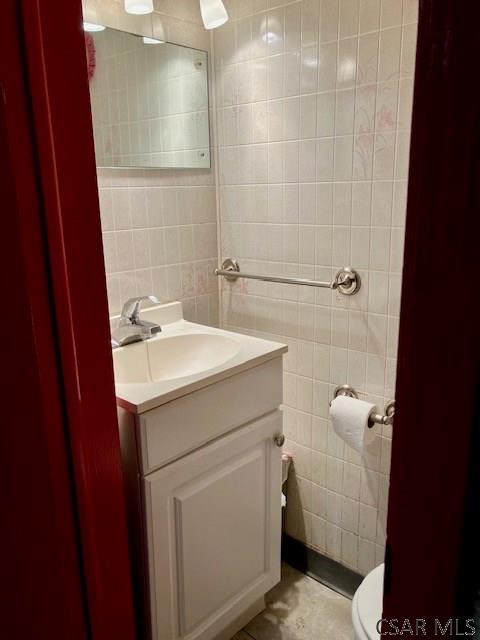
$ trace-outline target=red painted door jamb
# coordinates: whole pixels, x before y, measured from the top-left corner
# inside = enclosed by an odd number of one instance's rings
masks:
[[[40,185],[44,202],[45,226],[51,270],[51,284],[58,335],[59,353],[64,385],[65,405],[72,456],[87,601],[92,637],[99,640],[132,640],[135,636],[124,495],[115,401],[105,276],[90,106],[80,0],[52,3],[48,0],[23,0],[18,4],[23,21],[25,50],[40,171]]]
[[[479,332],[480,305],[477,287],[480,228],[480,100],[475,71],[480,55],[480,6],[477,0],[420,0],[420,11],[412,131],[396,397],[397,407],[394,426],[388,524],[387,567],[384,600],[384,617],[442,619],[456,616],[462,609],[458,600],[459,589],[466,576],[462,556],[466,530],[467,495],[469,491],[469,467],[476,415],[478,421],[477,377],[480,371]],[[429,637],[436,637],[430,626]]]
[[[0,288],[4,311],[4,329],[0,343],[0,370],[2,405],[2,422],[0,428],[0,488],[2,515],[0,530],[1,568],[0,637],[10,640],[38,639],[43,640],[88,640],[88,625],[84,596],[83,580],[76,526],[71,471],[63,408],[63,394],[58,367],[56,338],[52,315],[48,266],[43,238],[41,201],[38,192],[38,174],[31,130],[27,88],[24,82],[24,68],[16,0],[3,0],[0,5],[0,193],[2,264],[0,271]]]

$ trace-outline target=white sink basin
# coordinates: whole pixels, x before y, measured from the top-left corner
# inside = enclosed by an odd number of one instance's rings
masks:
[[[287,346],[253,337],[185,321],[181,303],[175,302],[141,310],[141,318],[162,326],[162,332],[157,336],[146,341],[127,345],[113,350],[113,358],[117,404],[132,413],[143,413],[177,398],[263,363],[286,352]],[[118,324],[119,317],[112,317],[112,326]]]
[[[159,337],[140,343],[133,344],[113,352],[115,379],[118,384],[138,384],[156,381],[172,380],[209,371],[225,363],[239,353],[241,346],[238,342],[225,336],[205,333],[187,333],[189,334]]]

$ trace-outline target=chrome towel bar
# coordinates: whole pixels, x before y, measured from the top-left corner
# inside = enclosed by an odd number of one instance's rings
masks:
[[[395,409],[395,401],[391,399],[385,406],[385,414],[383,415],[376,412],[376,407],[373,408],[371,413],[370,413],[368,425],[371,429],[375,424],[386,425],[392,425],[394,421]],[[350,397],[358,400],[358,394],[355,389],[347,384],[344,384],[336,387],[334,391],[334,398],[335,398],[341,395]]]
[[[361,279],[358,273],[353,269],[349,267],[345,267],[337,272],[333,281],[329,282],[306,279],[253,274],[241,272],[239,264],[235,259],[228,258],[223,261],[221,269],[215,269],[214,274],[217,276],[222,276],[230,281],[234,281],[240,278],[249,279],[286,284],[293,284],[313,287],[328,288],[333,290],[337,290],[344,295],[353,295],[359,291],[361,286]]]

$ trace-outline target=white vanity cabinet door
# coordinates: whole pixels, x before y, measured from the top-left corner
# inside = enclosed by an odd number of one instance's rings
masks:
[[[144,478],[144,491],[151,603],[152,636],[153,640],[169,640],[180,638],[207,640],[216,636],[265,594],[280,578],[281,510],[281,449],[273,440],[282,430],[281,412],[277,410]]]

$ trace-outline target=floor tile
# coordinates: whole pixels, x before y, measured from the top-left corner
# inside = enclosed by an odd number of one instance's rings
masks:
[[[307,640],[353,640],[353,631],[351,617],[351,600],[337,593],[287,565],[282,564],[282,581],[266,595],[266,609],[251,621],[244,630],[251,638],[237,635],[235,640]]]

